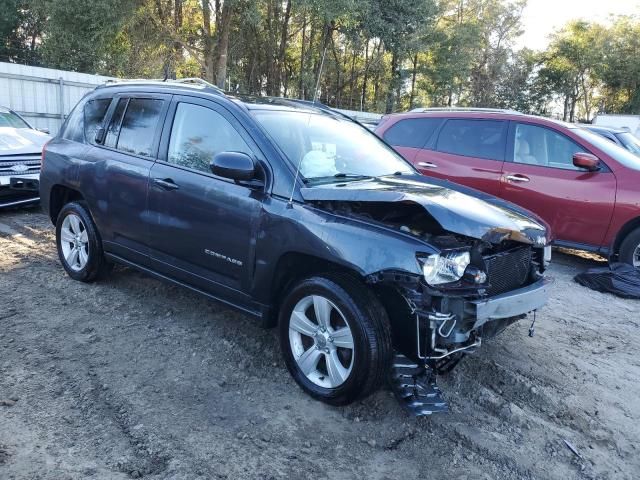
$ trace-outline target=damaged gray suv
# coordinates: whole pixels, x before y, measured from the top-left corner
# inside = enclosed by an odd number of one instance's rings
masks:
[[[481,342],[546,304],[549,284],[543,275],[550,256],[549,234],[544,224],[516,206],[448,182],[424,177],[367,129],[322,105],[285,99],[232,97],[210,86],[162,82],[131,82],[101,86],[80,101],[57,137],[45,147],[40,184],[41,201],[55,226],[60,262],[71,278],[87,282],[107,273],[112,262],[131,266],[154,276],[184,286],[258,317],[265,326],[278,326],[284,362],[298,384],[313,397],[333,405],[344,405],[370,394],[388,379],[407,407],[419,415],[447,409],[434,380],[436,375],[452,368],[463,355],[477,350]]]

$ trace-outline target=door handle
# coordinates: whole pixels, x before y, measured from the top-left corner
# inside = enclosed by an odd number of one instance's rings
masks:
[[[506,177],[505,177],[507,181],[516,182],[525,182],[525,183],[530,181],[530,179],[526,176],[518,174],[514,174],[516,175],[506,175]]]
[[[175,190],[179,189],[179,187],[172,179],[168,178],[166,179],[154,178],[154,184],[155,184],[166,190]]]
[[[416,164],[420,167],[427,168],[436,168],[439,167],[435,164],[431,162],[419,162]]]

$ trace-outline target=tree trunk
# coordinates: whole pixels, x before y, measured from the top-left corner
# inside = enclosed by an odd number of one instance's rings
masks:
[[[277,63],[276,59],[277,41],[277,21],[279,9],[278,4],[279,0],[267,0],[266,33],[265,45],[266,67],[267,87],[266,85],[267,95],[271,96],[276,94],[277,74],[276,75]]]
[[[286,74],[285,69],[286,50],[288,38],[288,30],[291,13],[292,2],[291,0],[287,0],[283,21],[282,20],[281,36],[277,61],[277,74],[276,85],[279,92],[281,90],[283,82],[283,74]]]
[[[417,72],[418,55],[416,52],[412,60],[412,78],[410,98],[409,105],[410,110],[414,108],[415,94],[415,88]]]
[[[377,109],[379,99],[380,81],[380,65],[383,54],[384,56],[384,52],[382,49],[382,42],[383,41],[379,40],[376,50],[377,50],[376,55],[376,59],[377,67],[375,72],[374,81],[374,105]]]
[[[221,18],[219,24],[221,29],[217,32],[218,38],[216,49],[216,62],[215,79],[217,87],[224,89],[227,70],[227,61],[230,29],[233,10],[233,0],[225,0],[222,9]]]
[[[398,56],[395,49],[390,53],[392,54],[391,61],[391,79],[387,94],[385,113],[392,113],[394,109],[396,102],[396,90],[398,87],[399,80],[398,63]]]
[[[358,52],[354,46],[352,53],[351,65],[350,69],[349,92],[349,109],[353,109],[354,105],[354,97],[355,75],[355,65],[356,59],[358,55]]]
[[[177,38],[180,34],[183,22],[183,13],[182,4],[183,0],[174,0],[174,27]],[[176,72],[176,67],[181,63],[182,59],[183,51],[181,43],[179,41],[175,41],[173,45],[173,58],[174,62],[173,69],[174,79]]]
[[[214,81],[213,55],[213,40],[211,32],[211,13],[209,4],[209,0],[202,0],[203,18],[203,50],[205,70],[204,74],[206,80],[212,82]]]
[[[364,74],[361,94],[360,107],[360,111],[364,111],[366,107],[366,95],[368,76],[370,63],[368,58],[369,42],[370,40],[367,38],[365,42],[365,57]]]
[[[305,11],[303,18],[302,35],[301,49],[300,60],[299,83],[298,90],[298,97],[301,99],[305,99],[304,77],[305,75],[305,51],[306,37],[305,39],[307,24],[307,16]]]

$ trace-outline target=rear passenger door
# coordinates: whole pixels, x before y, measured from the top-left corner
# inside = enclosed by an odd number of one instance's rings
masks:
[[[423,174],[445,179],[480,190],[493,195],[498,195],[502,168],[505,156],[508,122],[500,120],[468,119],[464,118],[448,118],[440,129],[431,149],[423,149],[419,151],[414,160],[415,165]]]
[[[107,115],[104,137],[97,142],[95,136],[101,124],[87,129],[87,140],[94,145],[88,154],[95,165],[94,171],[95,196],[93,213],[98,223],[106,251],[137,263],[145,264],[148,260],[148,250],[146,244],[148,227],[146,213],[149,172],[156,157],[163,122],[171,96],[159,94],[140,94],[124,95],[120,94],[114,97]]]
[[[243,292],[252,272],[256,233],[265,192],[263,186],[247,184],[216,176],[210,171],[210,163],[214,155],[226,151],[243,152],[255,158],[259,156],[258,149],[241,125],[229,111],[212,101],[197,98],[176,96],[165,125],[161,157],[151,170],[149,193],[149,242],[154,269],[215,295],[241,303],[247,299]]]
[[[422,148],[429,145],[435,133],[444,120],[441,118],[407,118],[399,120],[382,133],[382,138],[407,160],[413,163],[416,167],[420,169],[415,160],[417,155]]]

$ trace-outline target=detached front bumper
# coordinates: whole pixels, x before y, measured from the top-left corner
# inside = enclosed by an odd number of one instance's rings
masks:
[[[0,176],[0,208],[32,204],[39,202],[39,173],[34,174],[14,175],[6,175]]]
[[[486,299],[467,302],[467,310],[476,320],[473,327],[474,330],[490,321],[516,317],[530,312],[539,309],[547,303],[553,281],[547,277],[525,287]]]

